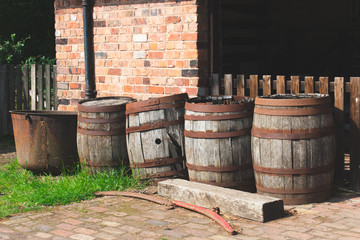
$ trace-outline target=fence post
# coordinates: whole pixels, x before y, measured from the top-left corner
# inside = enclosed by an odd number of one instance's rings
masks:
[[[277,82],[276,86],[277,94],[285,94],[285,76],[277,76]]]
[[[263,95],[271,95],[271,75],[263,75]]]
[[[300,87],[300,83],[299,76],[291,76],[291,94],[299,94]]]
[[[350,167],[350,184],[351,188],[355,191],[360,191],[360,182],[359,184],[360,176],[360,146],[359,148],[360,142],[360,77],[352,77],[350,81],[351,86],[350,99],[350,122],[351,144]]]
[[[306,76],[305,79],[305,92],[306,94],[310,93],[314,93],[314,77],[312,76]]]
[[[236,83],[237,93],[238,96],[245,96],[245,76],[244,74],[241,74],[237,75]]]
[[[211,94],[214,95],[219,95],[219,74],[213,74],[212,77],[212,87]]]
[[[257,97],[258,95],[258,75],[250,75],[250,97],[253,98]]]
[[[29,69],[27,64],[23,65],[23,71],[22,73],[23,77],[23,81],[24,97],[24,110],[28,110],[29,108]]]
[[[21,79],[22,78],[21,65],[16,65],[15,75],[16,87],[16,109],[18,110],[22,110],[22,102],[23,104],[22,97],[23,87]]]
[[[37,68],[37,76],[38,84],[37,82],[38,94],[38,104],[39,110],[44,110],[44,96],[43,79],[43,65],[38,65]]]

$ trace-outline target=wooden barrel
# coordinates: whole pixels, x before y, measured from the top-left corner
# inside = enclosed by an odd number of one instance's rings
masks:
[[[133,171],[133,176],[142,179],[154,179],[158,181],[169,178],[180,177],[184,178],[186,174],[184,163],[185,159],[184,150],[184,139],[183,135],[184,127],[184,108],[185,102],[188,97],[187,93],[131,103],[126,106],[126,111],[127,117],[126,126],[128,153],[130,161],[130,165]]]
[[[77,140],[77,144],[80,161],[88,170],[95,171],[101,171],[115,169],[128,164],[128,158],[127,154],[125,130],[126,120],[125,112],[127,103],[135,101],[134,99],[127,97],[106,97],[89,100],[84,100],[79,102],[78,107],[78,117]]]
[[[242,97],[222,96],[213,97],[198,98],[190,99],[185,106],[185,146],[188,172],[190,181],[194,181],[224,187],[238,189],[246,191],[255,191],[255,183],[253,173],[251,155],[251,130],[254,102],[252,99]]]
[[[261,194],[273,196],[283,199],[285,204],[298,204],[323,201],[329,197],[332,190],[335,155],[335,141],[330,97],[326,95],[314,94],[305,94],[293,95],[288,94],[284,95],[277,95],[257,97],[255,103],[252,137],[252,153],[257,192]]]

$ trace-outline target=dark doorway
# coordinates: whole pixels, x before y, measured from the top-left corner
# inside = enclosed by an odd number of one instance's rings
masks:
[[[211,67],[211,73],[228,73],[286,75],[292,74],[300,75],[349,76],[360,75],[360,0],[210,0]]]

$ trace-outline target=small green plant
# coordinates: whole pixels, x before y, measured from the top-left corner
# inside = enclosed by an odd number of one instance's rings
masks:
[[[72,172],[64,172],[59,176],[46,175],[40,176],[34,175],[29,171],[22,169],[16,161],[14,161],[0,168],[0,218],[2,218],[16,213],[39,209],[44,206],[63,205],[89,199],[94,198],[94,192],[99,191],[122,191],[131,188],[141,189],[146,185],[126,174],[127,169],[125,168],[92,174],[85,170],[81,169],[80,165]]]
[[[16,41],[16,34],[11,34],[9,39],[4,40],[0,39],[0,62],[1,64],[20,63],[23,56],[23,50],[25,46],[25,43],[30,37],[20,40]]]

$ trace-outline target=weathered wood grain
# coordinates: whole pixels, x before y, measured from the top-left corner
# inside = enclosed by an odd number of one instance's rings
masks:
[[[351,80],[350,106],[350,111],[351,145],[350,171],[350,182],[351,188],[355,191],[360,192],[360,150],[359,146],[360,142],[360,77],[352,77]]]

